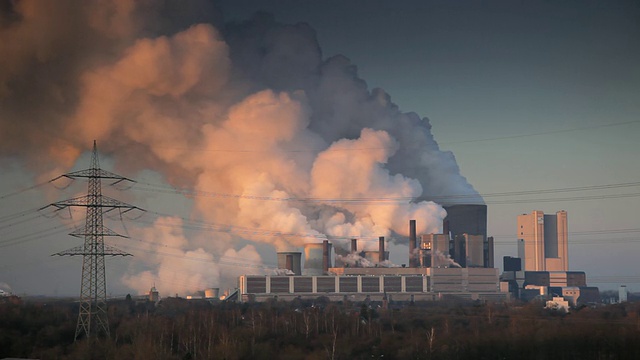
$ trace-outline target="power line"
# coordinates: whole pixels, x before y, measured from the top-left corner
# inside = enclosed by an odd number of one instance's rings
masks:
[[[442,142],[438,144],[442,145],[449,145],[471,143],[493,141],[509,139],[521,138],[538,136],[555,134],[579,131],[595,129],[625,125],[637,123],[640,123],[640,120],[634,120],[630,121],[589,126],[583,127],[549,131],[534,133],[514,135],[499,137],[480,139],[473,139],[469,140],[446,142]]]
[[[3,239],[0,243],[0,248],[21,244],[32,241],[37,240],[41,240],[48,236],[59,234],[68,231],[68,227],[64,224],[51,228],[49,228],[31,233],[7,239]]]
[[[22,194],[28,191],[33,190],[49,183],[51,181],[45,181],[47,182],[42,182],[26,188],[24,188],[14,192],[5,194],[0,196],[0,200],[3,200],[16,195]]]
[[[139,182],[132,187],[138,190],[150,192],[174,194],[190,197],[202,197],[257,200],[266,201],[303,202],[320,203],[336,203],[369,205],[374,204],[394,204],[415,201],[421,197],[393,197],[379,196],[371,197],[337,198],[301,197],[280,197],[234,194],[174,187],[167,185],[156,184],[145,182]],[[518,191],[471,194],[453,194],[430,196],[426,199],[433,201],[448,203],[466,203],[470,200],[477,200],[495,197],[515,197],[531,195],[564,193],[566,192],[606,190],[634,187],[640,186],[640,181],[624,183],[569,187],[561,188]],[[485,204],[506,204],[590,200],[598,200],[614,198],[636,197],[640,195],[640,191],[622,194],[605,194],[558,198],[494,200],[485,200]]]

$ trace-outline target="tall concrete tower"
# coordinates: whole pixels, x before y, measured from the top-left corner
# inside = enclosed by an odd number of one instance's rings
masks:
[[[517,221],[518,247],[518,255],[522,260],[525,271],[568,271],[568,239],[567,216],[566,211],[560,211],[553,215],[546,215],[541,211],[536,210],[529,214],[519,215]]]

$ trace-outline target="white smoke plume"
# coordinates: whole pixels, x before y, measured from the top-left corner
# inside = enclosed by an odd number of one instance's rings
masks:
[[[374,267],[383,267],[387,268],[396,267],[400,267],[399,265],[395,264],[389,260],[385,260],[382,262],[378,262],[374,263],[357,253],[351,253],[344,255],[337,255],[336,258],[337,260],[350,267],[361,267],[365,268]]]
[[[4,292],[4,294],[11,294],[12,290],[12,289],[8,284],[4,282],[0,282],[0,291]]]
[[[277,276],[289,276],[294,275],[296,274],[292,271],[288,269],[278,269],[280,268],[273,270],[273,274]]]
[[[257,264],[262,260],[255,245],[267,244],[280,251],[299,247],[305,242],[331,237],[337,246],[346,247],[350,237],[407,236],[408,219],[419,219],[418,233],[439,232],[446,212],[429,198],[450,194],[478,195],[460,173],[453,154],[440,150],[430,131],[429,119],[401,112],[382,89],[369,90],[348,59],[340,55],[323,59],[313,29],[306,24],[282,25],[263,13],[243,23],[223,24],[220,13],[206,1],[55,1],[3,1],[0,11],[0,159],[17,158],[40,179],[48,179],[68,171],[96,138],[100,149],[114,160],[116,170],[132,177],[147,169],[161,175],[166,183],[198,193],[216,193],[228,196],[194,196],[190,219],[252,231],[184,232],[180,218],[160,218],[150,227],[131,230],[144,241],[122,281],[133,290],[144,291],[154,282],[171,294],[233,285],[238,274],[262,270],[237,266],[238,258]]]
[[[213,261],[213,257],[200,247],[194,250],[187,250],[188,242],[181,229],[182,221],[178,218],[159,218],[152,227],[134,230],[133,239],[147,239],[151,242],[143,242],[136,248],[149,255],[142,258],[148,270],[126,275],[123,279],[124,283],[133,289],[145,289],[148,284],[154,284],[160,289],[171,289],[172,292],[181,293],[191,292],[195,289],[204,289],[210,287],[219,282],[219,272],[217,268],[211,265]]]
[[[434,255],[435,255],[435,262],[434,266],[439,267],[456,267],[461,268],[462,266],[460,265],[451,258],[450,255],[436,250]]]

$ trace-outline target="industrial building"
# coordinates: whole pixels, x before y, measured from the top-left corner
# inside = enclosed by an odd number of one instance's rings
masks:
[[[554,215],[546,215],[541,211],[536,210],[529,214],[525,214],[517,216],[517,237],[518,257],[505,256],[503,266],[504,271],[501,276],[501,288],[511,293],[512,297],[527,301],[537,298],[563,297],[572,306],[583,304],[600,302],[599,288],[588,286],[585,272],[579,271],[568,271],[568,238],[567,215],[566,211],[559,211]]]
[[[388,261],[389,255],[385,248],[385,237],[378,238],[378,251],[358,251],[358,239],[352,239],[349,253],[335,249],[329,241],[305,244],[303,252],[281,252],[277,253],[279,270],[277,275],[241,275],[238,286],[242,301],[262,301],[275,298],[286,300],[298,298],[315,298],[323,296],[336,301],[350,300],[355,301],[371,300],[417,301],[434,300],[454,296],[461,299],[501,301],[507,299],[508,293],[500,291],[498,269],[485,267],[487,249],[484,234],[460,234],[458,246],[465,248],[457,254],[465,254],[464,263],[471,266],[461,266],[450,256],[455,242],[449,234],[416,234],[416,222],[412,219],[409,223],[409,266],[393,266]],[[473,229],[468,223],[472,221],[486,221],[486,207],[484,207],[484,216],[467,218],[457,217],[453,225],[462,224],[461,219],[468,222],[463,226],[458,229]],[[476,229],[486,229],[486,222],[484,226],[474,225]]]
[[[545,215],[544,212],[536,210],[529,214],[525,214],[519,215],[517,219],[518,243],[518,255],[523,261],[524,271],[568,271],[568,238],[567,215],[566,211],[560,211],[553,215]]]

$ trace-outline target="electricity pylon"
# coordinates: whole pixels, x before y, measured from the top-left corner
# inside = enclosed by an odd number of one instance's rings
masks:
[[[101,190],[102,179],[114,180],[113,184],[132,180],[110,172],[100,169],[96,143],[94,142],[90,168],[65,174],[57,178],[65,177],[70,179],[83,178],[88,178],[88,195],[57,202],[49,205],[59,210],[70,207],[86,207],[86,216],[85,227],[69,234],[72,236],[84,238],[84,245],[54,254],[61,256],[83,256],[82,276],[80,298],[80,306],[78,320],[75,335],[75,341],[83,334],[88,338],[102,334],[110,336],[107,313],[105,264],[105,256],[127,256],[131,255],[114,247],[104,244],[104,236],[117,236],[126,237],[111,230],[103,225],[103,214],[115,210],[124,213],[139,208],[102,195]]]

